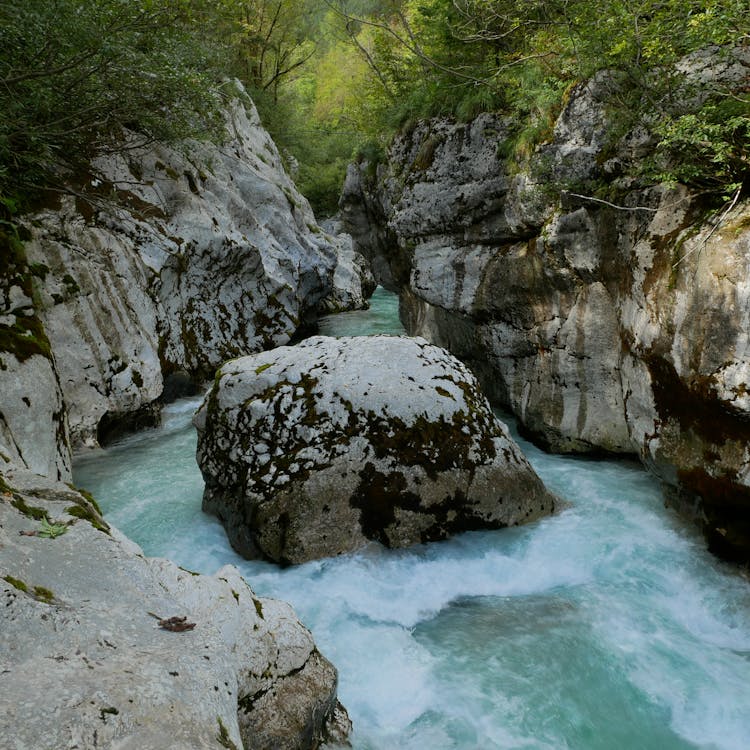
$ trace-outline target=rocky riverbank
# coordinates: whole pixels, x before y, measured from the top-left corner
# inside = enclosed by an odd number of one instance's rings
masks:
[[[348,239],[325,233],[285,172],[276,147],[261,126],[252,103],[242,97],[227,109],[227,140],[222,144],[136,147],[117,158],[99,159],[63,195],[53,195],[46,207],[0,227],[0,589],[3,599],[0,628],[0,734],[11,746],[27,748],[223,748],[311,750],[324,741],[345,742],[350,724],[336,697],[337,674],[287,603],[257,598],[235,569],[227,567],[210,577],[197,576],[165,560],[150,559],[103,520],[94,502],[71,488],[71,454],[106,439],[113,431],[154,424],[162,401],[202,382],[226,359],[286,343],[319,309],[355,307],[365,303],[358,260]]]
[[[613,143],[607,114],[608,79],[604,75],[574,88],[550,138],[523,163],[506,161],[505,148],[519,124],[488,113],[470,122],[424,121],[394,141],[385,164],[351,166],[341,201],[344,225],[385,283],[401,292],[403,319],[407,329],[453,351],[473,367],[488,394],[516,414],[525,432],[552,451],[636,454],[664,481],[668,497],[702,526],[714,552],[739,561],[750,561],[750,454],[748,450],[750,359],[750,202],[740,196],[727,210],[712,212],[703,195],[678,186],[645,185],[628,176],[632,164],[647,157],[654,143],[647,131],[632,131]],[[720,63],[704,54],[686,62],[695,77],[743,85],[750,63],[746,48]],[[606,185],[610,200],[594,196]]]
[[[227,141],[220,145],[194,143],[182,148],[162,146],[136,147],[125,156],[98,159],[68,194],[50,196],[51,206],[21,219],[21,243],[4,234],[3,255],[8,260],[0,275],[0,291],[5,310],[0,321],[0,389],[3,395],[0,441],[15,459],[38,472],[70,479],[70,451],[97,444],[114,430],[147,425],[159,416],[156,401],[166,389],[173,394],[190,383],[203,382],[224,360],[286,343],[319,307],[341,309],[363,304],[356,261],[348,238],[330,236],[319,227],[310,208],[284,170],[280,156],[249,99],[239,99],[227,111]],[[335,277],[339,250],[345,266]]]
[[[137,547],[104,522],[94,502],[62,483],[46,479],[21,468],[4,466],[0,480],[0,593],[3,608],[0,632],[0,734],[11,747],[42,749],[113,747],[146,748],[315,748],[321,740],[345,741],[349,726],[344,709],[336,703],[337,671],[318,651],[311,636],[286,603],[257,597],[231,565],[208,577],[182,570],[169,561],[144,557]]]

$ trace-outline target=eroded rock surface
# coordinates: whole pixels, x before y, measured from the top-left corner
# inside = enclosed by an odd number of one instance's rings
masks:
[[[475,378],[461,363],[445,351],[420,339],[377,336],[334,339],[316,336],[293,348],[285,347],[226,363],[218,372],[215,384],[194,421],[199,431],[198,461],[206,482],[203,507],[222,519],[233,547],[245,556],[266,558],[283,563],[295,563],[354,550],[372,539],[394,548],[442,538],[462,530],[496,528],[522,523],[552,512],[555,503],[481,393]]]
[[[337,674],[331,664],[318,652],[312,638],[286,603],[257,597],[233,567],[227,566],[211,577],[192,574],[167,561],[145,558],[137,547],[106,525],[91,502],[70,488],[4,462],[0,483],[0,732],[4,746],[42,750],[95,747],[140,750],[226,748],[308,750],[330,735],[340,738],[348,732],[348,719],[336,699]],[[59,536],[42,536],[43,518],[52,523]],[[177,617],[170,630],[159,623]]]
[[[339,241],[319,229],[309,205],[285,172],[280,157],[249,99],[240,97],[227,111],[227,141],[221,145],[194,143],[173,148],[158,144],[143,148],[135,144],[126,157],[99,158],[72,188],[76,195],[57,197],[49,208],[24,218],[24,251],[34,272],[34,311],[45,330],[67,410],[73,448],[96,444],[107,430],[129,420],[137,427],[155,419],[150,405],[161,395],[165,376],[177,371],[187,372],[196,382],[213,375],[214,368],[227,359],[285,343],[331,290]]]
[[[334,272],[331,292],[318,304],[318,310],[322,315],[346,311],[367,309],[368,301],[377,286],[368,261],[361,254],[354,250],[352,236],[342,232],[339,222],[325,222],[324,225],[328,231],[332,232],[332,239],[336,248],[336,266]]]
[[[702,525],[713,549],[735,559],[750,561],[750,407],[746,390],[750,381],[750,202],[741,200],[728,212],[710,212],[703,196],[678,187],[636,184],[626,167],[649,155],[655,140],[640,128],[612,144],[606,115],[607,75],[574,88],[549,140],[525,162],[509,168],[506,157],[513,130],[506,119],[485,115],[466,125],[443,120],[424,122],[394,141],[387,163],[375,169],[366,164],[351,166],[342,199],[342,218],[360,250],[400,292],[406,330],[448,348],[472,366],[488,393],[515,413],[526,431],[553,451],[635,453],[671,488],[668,494]],[[715,50],[686,59],[687,81],[705,88],[707,79],[729,86],[747,83],[750,54],[745,46],[719,59]],[[608,203],[593,196],[605,183],[614,199]]]

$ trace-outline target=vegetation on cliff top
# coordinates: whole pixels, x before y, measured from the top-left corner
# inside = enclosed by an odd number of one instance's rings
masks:
[[[553,124],[572,85],[607,69],[613,82],[610,105],[619,136],[638,124],[652,131],[658,145],[642,167],[646,177],[686,182],[707,191],[725,195],[738,189],[750,172],[750,88],[747,77],[730,86],[710,77],[689,83],[690,65],[677,65],[688,54],[713,48],[714,62],[734,48],[750,45],[750,23],[745,0],[606,0],[597,4],[586,0],[386,0],[377,2],[323,0],[347,32],[352,52],[365,62],[349,111],[359,114],[357,129],[381,147],[390,133],[423,116],[447,115],[467,119],[482,111],[497,110],[519,119],[515,156],[522,156],[551,135]]]
[[[742,83],[733,89],[720,86],[695,98],[674,64],[687,54],[713,45],[725,48],[750,44],[746,0],[472,0],[34,0],[6,0],[0,7],[0,104],[6,116],[0,122],[0,199],[21,198],[71,179],[93,154],[126,148],[122,128],[139,133],[141,139],[175,140],[189,136],[220,138],[222,90],[227,77],[239,77],[249,90],[305,192],[319,212],[333,211],[346,164],[358,150],[371,156],[381,152],[394,132],[421,117],[445,114],[465,119],[487,110],[498,110],[518,118],[522,126],[515,146],[520,156],[547,137],[571,85],[605,68],[619,82],[610,103],[622,128],[645,122],[659,140],[650,175],[689,183],[720,194],[730,192],[747,180],[750,133],[750,94]]]
[[[24,199],[35,193],[74,179],[76,170],[95,154],[126,148],[123,127],[138,132],[141,142],[220,132],[219,99],[212,48],[202,43],[185,10],[188,3],[145,0],[7,0],[0,5],[0,107],[5,115],[0,121],[0,196]]]

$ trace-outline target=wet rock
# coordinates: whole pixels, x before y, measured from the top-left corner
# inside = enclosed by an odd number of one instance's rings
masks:
[[[315,337],[296,347],[285,347],[226,363],[219,371],[214,385],[194,420],[199,432],[198,461],[205,479],[204,508],[220,517],[235,548],[245,556],[266,558],[282,563],[295,563],[354,550],[373,539],[392,548],[439,539],[462,530],[496,528],[527,522],[554,511],[554,502],[481,393],[476,380],[461,363],[445,351],[420,339],[377,336],[342,339]]]

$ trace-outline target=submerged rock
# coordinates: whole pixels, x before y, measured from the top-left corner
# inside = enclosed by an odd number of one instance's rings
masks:
[[[235,569],[228,565],[211,577],[190,573],[165,560],[145,558],[137,547],[106,525],[93,504],[70,487],[3,463],[0,490],[0,735],[9,746],[39,750],[67,748],[135,748],[139,749],[233,747],[248,750],[310,750],[329,737],[340,739],[348,732],[348,717],[336,700],[337,674],[333,666],[318,652],[311,636],[286,603],[257,597]],[[52,523],[45,533],[42,518]]]
[[[455,357],[421,339],[375,336],[337,339],[316,336],[295,347],[284,347],[226,363],[218,372],[215,383],[194,420],[199,432],[198,459],[205,481],[204,508],[221,518],[233,546],[242,554],[291,564],[354,550],[372,539],[392,548],[439,539],[462,530],[497,528],[527,522],[554,511],[554,501],[494,413],[470,372]]]

